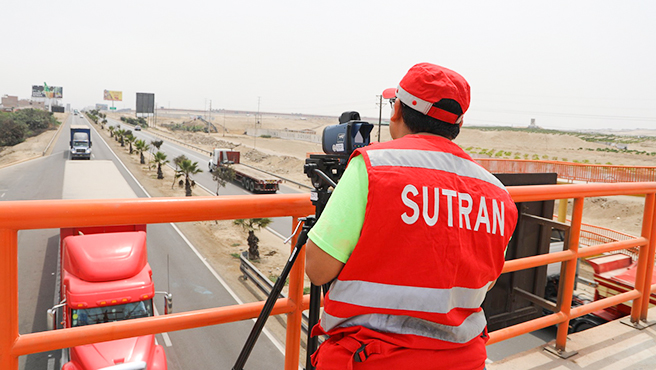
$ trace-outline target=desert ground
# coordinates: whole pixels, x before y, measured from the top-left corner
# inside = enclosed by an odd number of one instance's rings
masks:
[[[320,134],[325,126],[339,123],[336,118],[265,114],[261,115],[258,124],[254,115],[240,114],[219,114],[208,118],[220,129],[218,133],[190,133],[168,130],[164,124],[190,122],[200,113],[183,112],[167,115],[159,114],[155,127],[147,129],[163,138],[174,138],[205,150],[210,150],[214,147],[230,147],[241,152],[243,162],[279,175],[283,178],[311,186],[302,169],[307,153],[321,152],[321,145],[312,143],[260,137],[255,138],[244,135],[246,128],[255,126],[272,129],[313,130]],[[539,158],[606,164],[646,166],[652,165],[653,157],[644,155],[598,152],[594,150],[605,145],[585,141],[573,136],[507,131],[489,131],[464,127],[455,142],[475,156],[483,149],[505,150],[519,156],[538,154]],[[265,296],[248,283],[240,280],[239,259],[234,256],[247,249],[246,233],[230,221],[204,221],[177,225],[244,301],[263,300]],[[595,198],[586,201],[583,222],[612,229],[634,235],[640,234],[644,198],[623,196]],[[127,146],[122,148],[110,135],[106,127],[95,126],[137,178],[153,197],[184,196],[184,189],[175,186],[173,168],[164,168],[165,180],[157,180],[155,170],[148,165],[141,165],[137,154],[130,155]],[[256,232],[260,240],[260,261],[254,263],[264,275],[274,278],[278,276],[287,259],[291,246],[283,244],[281,240],[266,230]],[[0,148],[0,168],[43,155],[46,148],[57,132],[53,130],[27,140],[23,143],[10,148]],[[649,152],[656,151],[656,138],[634,145],[630,148]],[[193,191],[194,196],[214,196],[215,188],[208,192],[196,186]],[[382,126],[380,141],[390,140],[387,126]],[[372,134],[372,141],[379,141],[377,124]],[[108,117],[118,119],[127,113],[110,113]],[[68,114],[59,114],[58,119],[64,122]],[[206,170],[206,164],[200,163],[199,168]],[[271,329],[282,335],[282,329]],[[148,152],[146,161],[153,155]]]

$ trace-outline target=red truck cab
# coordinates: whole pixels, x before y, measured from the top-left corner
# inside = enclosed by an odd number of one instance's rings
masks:
[[[155,292],[151,269],[147,259],[146,232],[146,225],[62,229],[60,233],[60,294],[63,310],[63,326],[67,328],[154,316],[153,298]],[[63,365],[63,370],[120,369],[137,369],[160,370],[168,368],[163,347],[156,343],[154,334],[137,337],[80,346],[69,349],[70,361]],[[167,308],[170,307],[170,295],[167,294]]]

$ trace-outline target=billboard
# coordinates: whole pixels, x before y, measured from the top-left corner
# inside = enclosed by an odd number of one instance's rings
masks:
[[[32,97],[39,98],[52,98],[59,99],[63,98],[63,88],[55,86],[49,86],[44,83],[44,85],[32,85]]]
[[[136,93],[136,113],[154,113],[154,93]]]
[[[95,104],[96,109],[101,110],[108,110],[108,105],[106,104],[102,104],[96,103],[98,104]]]
[[[122,101],[122,91],[116,91],[104,90],[104,100],[113,101]]]

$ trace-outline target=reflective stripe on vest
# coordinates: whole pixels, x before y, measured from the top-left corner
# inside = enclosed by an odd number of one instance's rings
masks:
[[[470,160],[456,156],[450,153],[407,149],[373,149],[368,151],[368,155],[372,166],[393,166],[423,168],[443,171],[452,173],[459,176],[463,176],[481,180],[496,186],[507,191],[502,183],[494,176],[489,172]]]
[[[331,288],[330,297],[331,301],[346,303],[355,305],[375,308],[405,310],[429,313],[447,314],[454,308],[476,309],[483,303],[488,287],[493,283],[490,282],[478,289],[455,287],[448,289],[417,287],[385,284],[354,280],[344,281],[336,280]]]
[[[356,316],[345,319],[329,315],[324,311],[320,323],[326,332],[335,327],[363,326],[374,330],[397,334],[414,335],[455,343],[466,343],[478,336],[484,331],[486,325],[485,312],[481,311],[470,314],[459,326],[451,326],[437,323],[413,317],[381,314],[369,314]]]

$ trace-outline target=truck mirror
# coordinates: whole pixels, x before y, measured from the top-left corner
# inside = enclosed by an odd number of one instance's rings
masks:
[[[47,310],[47,329],[50,330],[54,330],[56,327],[56,321],[57,317],[56,312],[56,308],[52,308]]]
[[[164,301],[165,307],[165,315],[173,313],[172,304],[172,295],[171,293],[167,293],[164,297],[165,297],[165,303]]]

